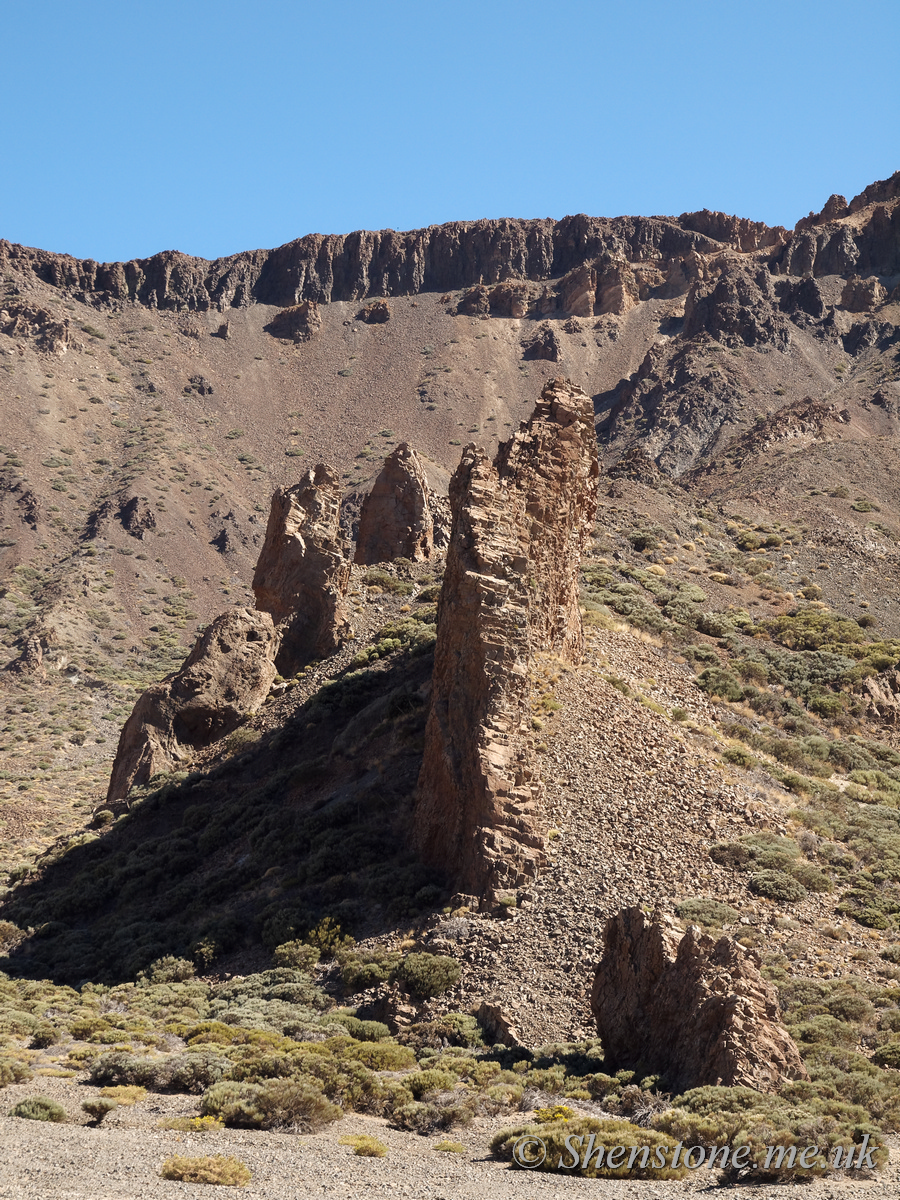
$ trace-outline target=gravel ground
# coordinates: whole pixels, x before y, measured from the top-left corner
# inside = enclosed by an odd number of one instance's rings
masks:
[[[491,1134],[506,1121],[477,1120],[468,1128],[450,1135],[468,1147],[465,1155],[434,1152],[439,1135],[428,1138],[387,1128],[382,1120],[353,1114],[320,1134],[306,1136],[233,1130],[195,1135],[159,1130],[139,1122],[138,1111],[151,1103],[146,1100],[118,1123],[98,1127],[0,1118],[0,1198],[11,1200],[145,1200],[168,1197],[242,1196],[247,1200],[290,1200],[311,1195],[352,1200],[370,1194],[422,1200],[562,1200],[573,1195],[652,1200],[709,1190],[716,1182],[702,1169],[682,1181],[663,1182],[584,1179],[518,1171],[490,1158],[487,1146]],[[239,1158],[253,1173],[246,1188],[221,1188],[211,1193],[207,1185],[166,1181],[158,1175],[163,1161],[172,1154],[191,1156],[226,1154]],[[854,1193],[877,1199],[898,1196],[900,1153],[895,1139],[891,1149],[891,1162],[878,1180],[819,1180],[803,1185],[803,1195],[813,1200]],[[362,1133],[375,1135],[389,1147],[384,1159],[359,1157],[337,1141],[343,1135]],[[784,1186],[731,1187],[728,1194],[753,1200],[781,1200]]]

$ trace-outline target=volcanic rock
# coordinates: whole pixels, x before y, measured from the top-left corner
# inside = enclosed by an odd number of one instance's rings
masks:
[[[900,671],[892,668],[864,679],[858,683],[855,690],[864,697],[866,704],[866,716],[888,726],[895,727],[900,725]]]
[[[843,308],[850,312],[858,313],[871,311],[887,298],[887,290],[877,278],[872,277],[863,279],[854,274],[843,287],[840,303]]]
[[[608,921],[604,934],[604,951],[593,981],[591,1004],[609,1071],[640,1065],[643,1070],[664,1075],[666,1087],[675,1092],[706,1085],[745,1086],[767,1092],[776,1091],[785,1080],[808,1078],[797,1048],[780,1021],[776,989],[760,975],[758,957],[725,935],[716,940],[691,925],[683,935],[666,917],[647,918],[639,907],[622,909]]]
[[[40,638],[35,635],[28,635],[20,654],[3,668],[4,670],[20,676],[32,676],[43,679],[47,676],[43,664],[43,650]]]
[[[568,273],[560,282],[560,305],[564,312],[581,317],[591,317],[594,313],[597,285],[597,273],[593,266],[585,264]]]
[[[789,342],[788,328],[774,310],[773,302],[774,292],[772,280],[767,271],[761,270],[755,276],[743,268],[729,264],[711,285],[695,284],[689,293],[685,306],[684,336],[687,340],[705,331],[727,346],[753,346],[771,344],[783,349]]]
[[[262,704],[277,673],[274,663],[277,639],[270,616],[247,609],[235,609],[216,618],[198,639],[180,670],[142,693],[120,735],[106,802],[111,805],[124,800],[132,788],[147,782],[160,772],[168,772],[183,759],[190,759],[194,752],[227,735]]]
[[[385,323],[389,321],[391,315],[389,306],[385,300],[380,299],[373,301],[367,305],[357,314],[357,318],[369,324],[374,324]]]
[[[308,342],[321,326],[322,322],[317,303],[311,300],[305,300],[301,303],[280,311],[264,329],[277,338],[291,339],[296,343]]]
[[[427,481],[419,456],[407,443],[401,443],[387,458],[371,490],[362,502],[354,561],[360,565],[392,561],[399,557],[420,561],[430,558],[433,548],[433,521],[429,503]]]
[[[561,349],[561,343],[558,335],[549,322],[542,322],[534,333],[524,344],[523,358],[527,360],[545,360],[555,362],[559,361]]]
[[[4,307],[0,309],[0,332],[12,337],[33,338],[38,349],[62,358],[70,348],[76,348],[80,345],[74,338],[68,319],[59,319],[46,309],[26,302],[4,301]]]
[[[124,529],[133,537],[143,540],[146,534],[153,531],[157,524],[154,510],[149,501],[146,497],[136,495],[128,496],[120,496],[119,519]]]
[[[278,488],[273,496],[263,547],[259,557],[252,584],[258,609],[271,615],[281,640],[276,662],[280,674],[290,676],[311,660],[333,653],[350,629],[344,603],[350,576],[349,545],[340,533],[341,488],[336,470],[320,463],[291,488]]]
[[[583,636],[579,606],[578,571],[582,550],[592,529],[597,500],[598,463],[591,399],[566,379],[548,383],[532,416],[509,441],[501,445],[493,462],[472,444],[466,447],[450,486],[453,525],[439,607],[432,691],[414,821],[414,839],[424,859],[454,878],[461,890],[489,902],[533,879],[544,862],[541,809],[542,789],[527,728],[530,696],[529,669],[539,651],[550,651],[575,664],[581,659]]]

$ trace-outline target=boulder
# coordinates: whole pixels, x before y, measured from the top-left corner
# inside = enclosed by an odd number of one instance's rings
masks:
[[[390,320],[391,314],[389,306],[385,300],[381,299],[377,299],[364,306],[357,314],[357,319],[361,320],[369,324],[375,324],[386,323]]]
[[[781,1022],[775,987],[760,975],[758,957],[727,936],[715,939],[692,925],[684,933],[665,916],[647,917],[639,907],[622,909],[608,921],[604,935],[604,951],[593,981],[591,1006],[603,1046],[607,1072],[636,1067],[664,1076],[665,1087],[675,1093],[706,1085],[743,1086],[774,1093],[787,1080],[808,1078],[796,1046]]]
[[[276,675],[275,658],[277,640],[270,616],[248,609],[235,609],[216,618],[200,636],[180,670],[142,693],[120,735],[107,796],[108,806],[124,801],[131,789],[193,757],[195,752],[227,735],[262,704]]]
[[[31,676],[41,680],[46,679],[46,672],[43,663],[43,648],[40,638],[33,634],[26,637],[22,651],[17,657],[9,662],[3,669],[19,676]]]
[[[892,668],[875,675],[868,677],[859,682],[855,690],[863,696],[866,706],[866,716],[884,725],[895,728],[900,724],[900,671]]]
[[[548,383],[530,420],[490,460],[484,452],[469,444],[449,487],[453,522],[440,601],[431,699],[414,815],[414,840],[423,858],[455,881],[460,890],[488,904],[533,879],[544,862],[543,796],[530,728],[530,668],[537,654],[546,650],[577,664],[583,649],[578,582],[580,556],[593,527],[599,470],[591,399],[566,379]]]
[[[350,630],[345,601],[350,575],[349,545],[340,532],[341,488],[336,470],[320,463],[292,487],[277,489],[273,496],[264,542],[252,582],[257,609],[270,615],[281,639],[276,664],[281,675],[291,675],[312,660],[333,653]]]
[[[364,499],[361,507],[354,562],[364,565],[392,561],[399,556],[414,561],[428,560],[433,550],[433,520],[429,502],[429,490],[423,466],[416,452],[404,441],[388,456],[371,490]]]

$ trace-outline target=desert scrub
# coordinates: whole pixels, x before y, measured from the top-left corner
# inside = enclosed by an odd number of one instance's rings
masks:
[[[55,1101],[45,1097],[38,1096],[24,1099],[10,1109],[9,1116],[56,1123],[66,1122],[68,1118],[65,1109]]]
[[[350,1146],[354,1147],[354,1154],[358,1156],[375,1157],[385,1157],[388,1151],[388,1147],[383,1142],[369,1135],[344,1135],[339,1140],[340,1145]]]
[[[422,953],[413,953],[406,956],[398,968],[396,975],[414,994],[424,999],[440,995],[458,983],[461,973],[461,967],[456,960],[447,956]]]
[[[432,1147],[434,1151],[445,1153],[449,1153],[462,1154],[467,1152],[466,1147],[461,1143],[448,1140],[442,1140]]]
[[[676,907],[676,915],[683,921],[689,924],[697,924],[702,926],[719,928],[727,924],[734,924],[739,918],[739,913],[732,907],[725,903],[708,898],[700,897],[694,897],[680,902]]]
[[[342,1109],[329,1101],[322,1090],[320,1082],[310,1077],[288,1079],[272,1079],[260,1084],[226,1081],[213,1085],[201,1098],[201,1115],[213,1117],[227,1125],[267,1129],[283,1127],[295,1127],[305,1132],[313,1132],[342,1117]]]
[[[81,1106],[83,1111],[92,1118],[93,1122],[99,1125],[107,1115],[119,1107],[118,1102],[110,1097],[101,1096],[94,1099],[84,1101]]]
[[[622,1121],[583,1117],[546,1124],[528,1123],[499,1131],[491,1140],[490,1147],[494,1154],[505,1159],[512,1159],[512,1149],[518,1139],[527,1136],[539,1138],[546,1149],[546,1156],[537,1170],[596,1178],[680,1179],[689,1173],[685,1167],[654,1167],[657,1146],[661,1149],[667,1163],[671,1161],[673,1148],[672,1141],[661,1133]],[[573,1153],[566,1145],[566,1141],[586,1150],[592,1135],[594,1140],[590,1165],[585,1167],[573,1163]],[[624,1147],[628,1153],[617,1157],[613,1167],[606,1164],[606,1148]],[[602,1157],[602,1165],[597,1165],[598,1157]]]
[[[188,1183],[199,1183],[243,1187],[250,1182],[252,1175],[246,1165],[234,1157],[217,1155],[198,1157],[189,1157],[174,1155],[163,1163],[160,1172],[161,1178]]]
[[[378,587],[383,591],[396,595],[407,596],[412,594],[414,586],[411,581],[399,579],[387,572],[379,568],[370,568],[362,577],[362,582],[369,587]]]

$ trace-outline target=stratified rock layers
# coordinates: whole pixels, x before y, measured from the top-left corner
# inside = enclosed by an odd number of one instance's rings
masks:
[[[542,794],[527,733],[531,664],[537,652],[550,651],[576,664],[582,655],[583,636],[578,597],[578,570],[583,547],[593,527],[597,500],[598,461],[591,400],[567,379],[549,382],[530,420],[499,450],[494,461],[470,444],[450,484],[453,524],[440,602],[431,705],[418,788],[414,834],[421,856],[447,873],[463,891],[486,900],[532,881],[544,861],[540,811]]]
[[[168,771],[193,752],[232,732],[246,715],[255,711],[266,697],[277,672],[274,663],[277,641],[270,616],[247,609],[235,609],[216,618],[198,639],[180,670],[144,692],[122,729],[107,796],[108,805],[123,800],[132,788],[147,782],[159,773]]]
[[[607,923],[603,956],[595,974],[591,1002],[608,1070],[636,1067],[665,1076],[665,1086],[675,1093],[704,1085],[747,1086],[765,1092],[775,1091],[784,1080],[808,1078],[796,1046],[781,1023],[775,988],[760,975],[754,954],[726,936],[715,940],[692,925],[683,935],[663,919],[650,920],[636,907],[622,910]]]
[[[401,443],[385,460],[384,465],[361,508],[355,558],[355,562],[364,565],[392,561],[398,556],[419,562],[430,557],[433,549],[433,520],[428,497],[429,490],[424,470],[417,454],[407,443]]]
[[[258,609],[271,615],[281,640],[275,664],[282,675],[293,674],[312,659],[326,656],[335,650],[350,627],[344,604],[350,576],[349,546],[339,533],[341,490],[337,473],[325,464],[317,464],[294,487],[277,489],[273,496],[264,544],[256,568],[252,584]]]

